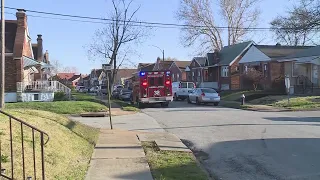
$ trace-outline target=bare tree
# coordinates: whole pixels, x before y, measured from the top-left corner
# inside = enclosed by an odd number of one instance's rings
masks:
[[[240,41],[243,36],[249,32],[251,31],[247,29],[250,28],[257,26],[257,21],[260,14],[260,12],[256,5],[259,1],[260,0],[218,0],[220,1],[220,5],[222,12],[222,14],[228,25],[228,45],[231,45],[236,43]]]
[[[266,80],[262,72],[258,70],[257,70],[254,68],[248,68],[247,72],[246,72],[242,75],[253,84],[252,85],[255,92],[256,91],[258,87],[259,84],[264,84],[262,83]]]
[[[301,0],[299,5],[294,6],[292,10],[285,16],[278,16],[270,23],[273,31],[275,35],[277,41],[284,43],[287,45],[291,45],[295,46],[302,45],[313,45],[318,43],[316,41],[320,26],[320,10],[317,8],[320,8],[320,0]]]
[[[76,74],[80,72],[78,71],[77,67],[71,67],[63,66],[58,60],[54,60],[49,63],[52,65],[52,68],[50,68],[51,76],[53,76],[59,73],[76,73]]]
[[[127,59],[127,55],[130,51],[129,52],[130,47],[129,45],[133,43],[140,43],[141,38],[145,36],[144,29],[145,28],[137,26],[135,17],[140,7],[132,10],[131,8],[132,0],[128,2],[125,0],[112,0],[113,10],[109,18],[113,20],[103,28],[96,31],[93,42],[89,47],[88,54],[96,58],[101,58],[113,67],[111,79],[111,85],[112,85],[117,74],[117,70],[122,63]]]
[[[183,35],[183,42],[186,47],[191,46],[198,42],[200,43],[200,47],[204,48],[206,50],[212,50],[216,49],[221,50],[224,44],[222,36],[223,30],[216,24],[215,19],[219,19],[221,18],[226,22],[223,24],[228,26],[228,45],[234,44],[240,41],[242,37],[249,32],[245,29],[255,26],[260,12],[258,10],[256,6],[258,0],[215,0],[219,3],[220,11],[220,16],[214,16],[212,5],[213,4],[211,0],[181,0],[179,9],[177,13],[178,20],[183,22],[186,27],[182,29]]]

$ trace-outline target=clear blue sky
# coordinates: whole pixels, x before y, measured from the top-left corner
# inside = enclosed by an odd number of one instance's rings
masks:
[[[64,21],[52,19],[32,17],[28,16],[28,22],[29,30],[33,41],[35,44],[37,35],[42,33],[44,42],[44,50],[49,50],[51,60],[59,60],[65,66],[74,66],[78,68],[81,73],[89,73],[92,68],[101,68],[101,61],[94,61],[88,60],[87,54],[84,46],[91,43],[95,30],[102,27],[102,24],[97,24],[78,22]],[[85,16],[102,17],[107,17],[108,13],[111,9],[109,5],[111,0],[95,0],[93,1],[79,0],[6,0],[5,6],[17,8],[21,8],[33,10]],[[135,50],[139,52],[139,55],[131,55],[130,60],[137,63],[142,62],[154,62],[158,56],[162,55],[159,49],[149,45],[156,45],[165,50],[165,55],[183,60],[191,60],[194,49],[190,48],[184,48],[180,42],[180,29],[157,28],[152,30],[151,34],[146,41]],[[134,0],[134,7],[141,5],[137,18],[141,21],[145,21],[171,23],[178,23],[174,17],[179,5],[179,0]],[[290,0],[261,0],[260,7],[262,13],[259,22],[259,27],[269,27],[269,22],[275,17],[280,14],[285,13],[292,3]],[[268,32],[257,32],[252,40],[257,42],[266,37],[262,43],[267,44],[275,44],[270,34],[268,37]],[[5,14],[6,19],[15,19],[15,15]],[[15,13],[15,10],[5,10],[8,12]]]

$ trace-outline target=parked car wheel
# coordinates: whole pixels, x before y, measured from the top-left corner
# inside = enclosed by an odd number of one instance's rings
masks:
[[[217,103],[214,103],[214,106],[218,106],[219,105],[218,101]]]

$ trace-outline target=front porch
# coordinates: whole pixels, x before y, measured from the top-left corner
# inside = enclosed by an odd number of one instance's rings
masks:
[[[285,75],[289,77],[290,77],[290,94],[319,94],[320,92],[320,79],[318,71],[319,67],[320,66],[316,63],[304,63],[292,61],[290,62],[284,62],[285,66]]]
[[[71,89],[58,81],[31,81],[29,82],[18,82],[17,85],[17,101],[27,102],[32,101],[53,101],[54,99],[54,93],[59,92],[64,92],[69,99],[71,95]]]

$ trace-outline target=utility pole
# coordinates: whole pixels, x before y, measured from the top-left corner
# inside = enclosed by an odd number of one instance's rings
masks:
[[[164,60],[164,50],[162,50],[163,58],[163,62]]]
[[[1,80],[0,89],[0,107],[2,110],[5,106],[4,100],[5,96],[4,97],[5,90],[4,85],[5,87],[5,25],[4,8],[4,1],[6,0],[1,0],[1,67],[0,71],[1,75],[0,82]]]

